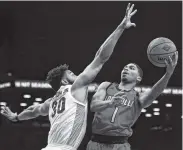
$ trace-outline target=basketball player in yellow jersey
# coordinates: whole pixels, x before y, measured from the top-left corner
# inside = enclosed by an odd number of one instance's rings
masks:
[[[43,150],[76,150],[81,142],[85,134],[86,125],[87,119],[86,121],[87,111],[87,103],[88,85],[94,80],[96,76],[99,72],[104,64],[110,57],[117,42],[124,30],[131,27],[136,25],[130,22],[130,17],[136,13],[136,11],[132,12],[129,16],[125,17],[121,23],[111,35],[107,39],[102,45],[99,49],[94,59],[79,76],[77,76],[69,70],[67,66],[61,66],[50,71],[48,74],[47,80],[57,92],[55,96],[45,101],[44,103],[34,107],[29,108],[18,115],[12,113],[9,109],[5,107],[3,113],[8,119],[13,120],[25,120],[29,119],[34,118],[40,115],[45,116],[49,114],[49,118],[51,126],[48,137],[48,146]],[[128,11],[131,12],[132,8]]]
[[[133,89],[142,79],[143,72],[137,64],[131,63],[124,67],[121,73],[121,81],[118,85],[117,83],[104,82],[100,84],[97,91],[94,95],[91,104],[91,111],[95,112],[95,113],[92,125],[92,136],[87,146],[87,150],[130,150],[130,145],[128,142],[128,138],[132,135],[132,131],[131,127],[136,121],[140,115],[142,108],[145,108],[152,104],[153,100],[155,100],[162,92],[166,87],[170,78],[172,75],[177,64],[178,57],[178,53],[175,52],[174,56],[167,61],[165,61],[166,65],[166,72],[164,76],[152,87],[152,89],[143,93],[139,93]],[[133,7],[128,6],[127,11]]]

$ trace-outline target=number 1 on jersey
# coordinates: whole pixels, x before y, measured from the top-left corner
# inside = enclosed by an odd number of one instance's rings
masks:
[[[112,116],[111,122],[114,123],[117,112],[119,108],[117,107],[116,107]]]

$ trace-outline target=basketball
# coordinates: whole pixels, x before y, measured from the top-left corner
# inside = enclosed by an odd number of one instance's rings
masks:
[[[165,60],[168,60],[169,55],[171,57],[175,54],[176,50],[176,46],[175,45],[170,39],[164,37],[160,37],[158,38],[157,38],[151,41],[149,45],[148,44],[147,54],[149,61],[154,65],[158,67],[166,67]]]

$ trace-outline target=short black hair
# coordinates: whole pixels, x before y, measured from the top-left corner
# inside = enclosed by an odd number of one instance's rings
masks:
[[[135,63],[132,63],[137,67],[139,74],[139,75],[142,79],[143,77],[143,72],[141,68],[139,67],[140,66]]]
[[[54,68],[49,71],[47,75],[46,80],[52,87],[53,89],[58,90],[58,87],[59,89],[61,83],[60,83],[65,71],[68,70],[69,65],[65,64],[63,65],[61,65]]]

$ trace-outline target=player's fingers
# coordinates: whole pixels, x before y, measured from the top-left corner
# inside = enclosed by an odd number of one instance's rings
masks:
[[[6,106],[4,106],[4,108],[7,112],[8,111],[8,107]]]
[[[8,114],[6,113],[4,113],[6,112],[2,110],[1,113],[3,116],[8,117]]]
[[[130,7],[130,3],[128,3],[126,11],[126,17],[128,15],[128,11]]]
[[[7,107],[3,106],[0,108],[4,111],[6,111],[5,107],[6,108]]]
[[[3,110],[3,113],[8,115],[8,112],[5,110]]]
[[[3,110],[0,110],[0,113],[3,114]]]
[[[11,112],[9,108],[10,107],[6,107],[5,105],[4,110],[4,111],[6,114],[10,114]]]
[[[175,54],[175,66],[177,64],[178,58],[178,51],[176,51]]]
[[[167,67],[168,65],[168,63],[166,59],[165,58],[165,63]]]
[[[173,62],[171,56],[169,56],[169,62],[172,66],[173,64]]]
[[[175,65],[176,63],[176,51],[171,57],[172,61],[172,65]]]
[[[136,24],[135,23],[131,23],[132,26],[135,27],[136,27]]]
[[[1,106],[1,109],[4,110],[5,108],[5,106]]]
[[[10,112],[12,111],[8,108],[10,107],[6,107],[6,109],[9,113]]]
[[[130,12],[130,16],[133,16],[137,11],[137,9],[135,10],[131,13]]]
[[[129,14],[130,15],[134,7],[134,5],[133,3],[128,12]]]

